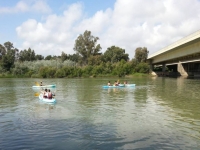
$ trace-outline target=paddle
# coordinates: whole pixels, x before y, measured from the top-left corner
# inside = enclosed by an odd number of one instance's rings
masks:
[[[41,85],[37,82],[35,82],[36,86],[40,86]]]
[[[34,96],[38,97],[40,94],[41,93],[35,93]]]

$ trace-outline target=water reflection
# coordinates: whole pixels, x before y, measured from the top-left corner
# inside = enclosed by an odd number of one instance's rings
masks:
[[[173,127],[176,126],[180,131],[189,136],[192,136],[196,138],[200,139],[200,134],[198,133],[199,129],[200,115],[199,109],[200,107],[199,94],[198,90],[200,87],[198,83],[199,81],[195,80],[185,79],[180,77],[180,78],[164,78],[163,77],[161,86],[157,86],[158,84],[160,79],[157,79],[159,80],[155,82],[155,85],[151,92],[151,94],[156,101],[155,102],[160,105],[164,106],[166,113],[170,116],[170,120],[168,120],[171,125],[169,126]],[[187,128],[189,127],[190,129]]]
[[[200,85],[198,80],[159,78],[137,78],[129,79],[129,82],[137,84],[135,88],[124,88],[102,89],[102,86],[110,79],[100,79],[45,79],[45,83],[56,83],[57,86],[56,93],[57,104],[50,104],[42,103],[38,98],[33,96],[32,84],[34,79],[28,79],[0,80],[1,90],[3,97],[0,101],[0,148],[5,149],[66,149],[66,147],[70,149],[199,149],[200,131],[200,115],[199,113],[200,105],[198,96]]]

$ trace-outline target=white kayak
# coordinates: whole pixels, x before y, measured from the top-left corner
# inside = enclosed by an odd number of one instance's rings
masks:
[[[39,97],[40,100],[44,102],[51,103],[55,103],[56,101],[56,99],[54,98],[50,99],[46,98],[43,97],[43,94],[40,94]]]
[[[49,85],[39,86],[35,85],[37,86],[32,86],[32,88],[55,88],[57,86],[53,84],[54,85]]]

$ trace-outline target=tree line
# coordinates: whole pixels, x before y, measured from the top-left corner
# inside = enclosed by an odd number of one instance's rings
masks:
[[[75,54],[67,54],[63,51],[60,56],[55,56],[49,55],[45,57],[41,55],[35,53],[35,51],[30,48],[19,51],[18,49],[14,47],[13,43],[9,42],[5,42],[4,45],[0,44],[0,77],[34,77],[51,78],[76,77],[101,76],[117,76],[121,77],[135,73],[148,73],[149,69],[149,66],[146,62],[148,55],[148,51],[146,47],[139,47],[135,49],[135,56],[131,61],[129,58],[129,54],[126,53],[125,50],[117,46],[108,47],[104,53],[101,52],[101,46],[98,42],[99,38],[92,35],[91,32],[86,30],[84,33],[79,35],[75,41],[74,48]]]

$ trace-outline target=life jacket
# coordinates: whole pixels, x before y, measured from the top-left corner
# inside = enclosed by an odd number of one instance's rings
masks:
[[[50,91],[48,94],[48,98],[51,99],[52,99],[52,93]]]
[[[43,98],[47,98],[47,93],[45,91],[43,94]]]

